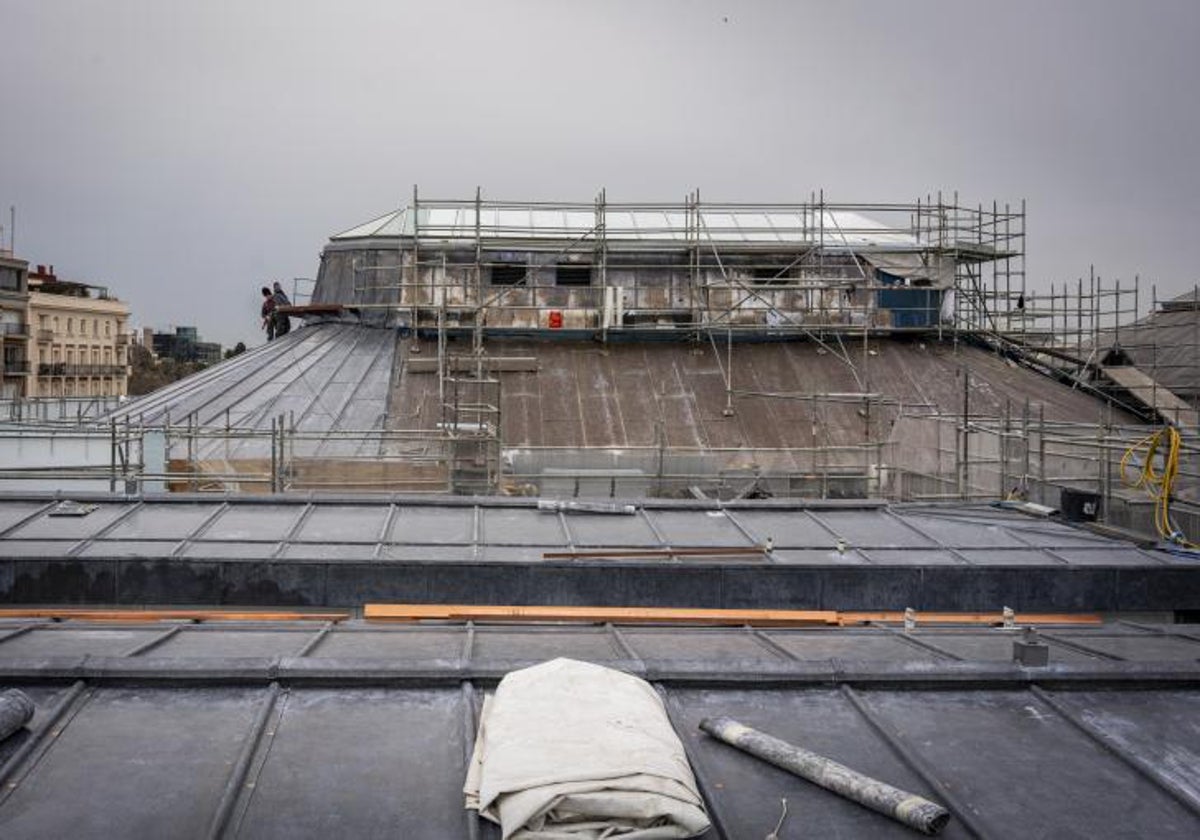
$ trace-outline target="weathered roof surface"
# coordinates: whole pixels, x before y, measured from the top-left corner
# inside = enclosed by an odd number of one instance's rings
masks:
[[[1163,383],[1153,379],[1137,367],[1131,366],[1101,366],[1101,372],[1135,398],[1154,410],[1161,416],[1170,420],[1180,426],[1197,427],[1200,414],[1186,402],[1165,387]]]
[[[910,830],[708,738],[696,729],[704,716],[727,715],[946,805],[954,815],[943,837],[1055,836],[1192,838],[1200,831],[1200,725],[1195,714],[1200,641],[1195,626],[1115,624],[1092,629],[1047,629],[1051,666],[1027,669],[1010,663],[1013,633],[1000,629],[753,630],[607,626],[472,625],[299,627],[295,624],[173,625],[42,624],[0,621],[0,685],[20,685],[38,704],[31,727],[0,744],[0,833],[6,838],[192,837],[208,832],[227,837],[394,836],[414,840],[498,836],[496,829],[463,811],[461,790],[481,702],[503,673],[560,654],[642,675],[660,688],[714,820],[707,840],[763,837],[775,827],[785,797],[790,811],[779,836],[911,837]]]
[[[850,247],[857,249],[918,250],[929,247],[915,235],[901,231],[856,212],[844,210],[801,211],[722,208],[718,210],[700,210],[698,223],[704,241],[752,245],[811,245],[821,241],[827,248]],[[593,210],[552,208],[533,205],[524,207],[484,207],[479,216],[480,238],[509,240],[574,239],[594,234],[598,218]],[[423,207],[414,213],[411,206],[396,210],[331,237],[332,242],[377,238],[418,237],[434,240],[476,240],[476,211],[473,206]],[[607,210],[604,218],[607,234],[611,239],[645,243],[669,242],[684,246],[689,240],[690,223],[684,211],[653,209],[621,210]]]
[[[324,323],[303,327],[247,353],[222,362],[129,403],[109,415],[118,422],[125,418],[150,425],[187,424],[190,415],[197,427],[213,429],[235,428],[269,433],[273,422],[282,415],[299,433],[383,429],[395,343],[395,332],[340,323]],[[198,457],[240,458],[269,456],[270,437],[243,438],[229,446],[223,440],[201,448]],[[308,440],[297,438],[298,455],[359,455],[364,443],[350,439]]]
[[[696,502],[644,501],[634,516],[540,511],[533,500],[489,498],[310,499],[291,497],[214,497],[175,495],[142,499],[89,497],[99,507],[83,517],[52,517],[53,498],[16,497],[0,500],[0,603],[361,605],[374,600],[449,603],[725,608],[998,610],[1083,611],[1200,609],[1200,563],[1166,551],[1147,550],[1049,520],[1034,519],[989,507],[886,505],[875,502]],[[708,549],[713,556],[692,557],[670,553],[683,548]]]
[[[954,414],[962,413],[964,367],[971,373],[969,411],[976,415],[1003,416],[1006,406],[1019,418],[1026,400],[1044,406],[1045,420],[1096,421],[1102,417],[1103,402],[977,347],[872,337],[869,354],[863,354],[860,340],[847,339],[845,349],[863,382],[840,356],[808,341],[735,344],[732,351],[734,414],[726,417],[725,347],[696,346],[672,342],[615,342],[490,340],[488,346],[491,355],[534,357],[536,372],[501,372],[501,438],[504,446],[656,446],[656,425],[660,425],[666,446],[716,448],[837,446],[883,439],[901,407]],[[392,428],[429,428],[441,418],[436,373],[412,373],[405,354],[391,405],[401,408],[388,419]],[[803,394],[876,394],[868,414],[863,399],[806,400]],[[432,341],[424,341],[423,359],[437,352]]]
[[[1107,331],[1101,335],[1100,345],[1104,350],[1118,344],[1139,369],[1175,394],[1195,404],[1200,395],[1200,307],[1192,305],[1197,293],[1189,292],[1172,301],[1164,304],[1164,308],[1116,331]]]
[[[854,366],[812,341],[736,343],[732,352],[735,414],[726,417],[725,350],[668,341],[600,343],[574,340],[542,341],[492,338],[487,344],[490,355],[533,357],[535,370],[501,372],[501,441],[505,447],[542,446],[632,447],[657,445],[656,426],[661,425],[664,446],[718,449],[835,446],[883,439],[901,408],[957,413],[963,409],[962,369],[971,372],[970,411],[976,415],[1002,416],[1007,406],[1018,418],[1026,401],[1043,405],[1047,421],[1100,419],[1103,402],[976,347],[873,337],[868,355],[856,341],[847,340],[844,351]],[[413,341],[399,341],[395,330],[342,323],[321,323],[295,330],[287,336],[126,404],[112,418],[186,424],[190,414],[200,428],[270,430],[273,418],[292,417],[299,433],[294,454],[326,456],[373,454],[379,444],[350,439],[306,440],[303,434],[381,429],[433,431],[443,419],[436,372],[414,372],[409,365]],[[213,442],[198,457],[269,457],[269,436],[233,443]],[[809,401],[804,394],[874,394],[869,412],[861,398]],[[437,356],[435,342],[422,339],[421,363]]]

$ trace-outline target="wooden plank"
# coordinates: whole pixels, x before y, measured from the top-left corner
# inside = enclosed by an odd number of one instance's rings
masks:
[[[364,608],[364,619],[379,621],[465,620],[534,622],[539,621],[601,623],[617,622],[731,626],[751,624],[756,626],[837,625],[837,613],[832,611],[760,610],[724,610],[673,608],[532,606],[393,604],[366,604]]]
[[[123,622],[192,621],[303,621],[338,622],[349,619],[351,615],[345,612],[275,612],[207,610],[169,610],[54,608],[2,608],[0,612],[0,618],[34,618],[67,620]]]
[[[713,626],[854,626],[873,622],[884,623],[903,622],[904,613],[899,611],[865,612],[844,612],[821,610],[736,610],[675,608],[494,605],[365,604],[363,613],[365,620],[411,622],[432,620],[451,621],[482,621],[612,623],[653,623]],[[944,625],[992,626],[1003,624],[1002,613],[954,613],[930,612],[917,614],[919,626]],[[1022,613],[1015,616],[1017,624],[1044,626],[1094,626],[1103,624],[1103,618],[1093,614]]]

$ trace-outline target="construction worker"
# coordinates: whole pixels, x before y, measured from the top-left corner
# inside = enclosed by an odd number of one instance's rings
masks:
[[[263,300],[260,311],[262,321],[261,326],[267,333],[267,340],[270,341],[274,339],[275,335],[275,317],[276,302],[271,289],[265,286],[261,288]]]
[[[285,335],[290,331],[290,317],[279,310],[282,307],[290,306],[291,302],[278,281],[275,281],[273,285],[273,293],[272,298],[274,302],[275,336],[278,337]]]

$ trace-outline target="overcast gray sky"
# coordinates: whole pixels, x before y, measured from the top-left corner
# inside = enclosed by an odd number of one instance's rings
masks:
[[[1042,2],[566,2],[400,2],[396,0],[0,0],[0,204],[7,239],[8,205],[17,205],[17,255],[74,279],[104,284],[130,303],[138,326],[194,324],[211,340],[259,344],[257,287],[266,279],[313,276],[326,237],[407,202],[415,182],[430,197],[470,197],[478,183],[493,198],[591,200],[602,185],[611,200],[679,199],[696,186],[711,200],[791,201],[823,188],[832,201],[907,201],[943,189],[971,204],[1028,200],[1028,267],[1031,285],[1076,278],[1093,262],[1103,277],[1156,280],[1160,296],[1192,287],[1199,277],[1189,246],[1198,235],[1200,183],[1200,1]]]

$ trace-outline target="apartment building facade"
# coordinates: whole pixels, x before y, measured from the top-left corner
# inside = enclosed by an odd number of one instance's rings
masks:
[[[119,396],[127,394],[129,373],[129,310],[127,304],[109,295],[105,288],[58,279],[51,267],[39,266],[28,275],[29,375],[26,395],[32,397],[85,396]]]
[[[27,313],[29,296],[27,286],[28,263],[23,260],[15,259],[8,250],[0,250],[0,398],[24,397],[27,392],[30,369],[28,352],[29,334]]]

